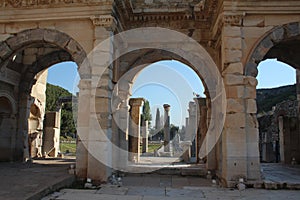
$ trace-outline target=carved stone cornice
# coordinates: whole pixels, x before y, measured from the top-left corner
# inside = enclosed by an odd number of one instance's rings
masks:
[[[92,20],[94,26],[100,26],[113,31],[114,30],[116,29],[117,22],[115,18],[113,16],[109,15],[103,15],[99,16],[95,16],[91,17],[91,21]]]
[[[236,14],[238,15],[223,15],[223,24],[226,25],[238,26],[242,26],[243,15],[242,15]]]
[[[68,5],[91,5],[103,3],[101,0],[0,0],[0,8],[20,8],[37,7],[50,5],[52,6],[59,5],[57,6]]]
[[[236,15],[230,14],[225,14],[227,15],[222,14],[220,15],[219,15],[216,21],[216,22],[213,27],[212,32],[212,40],[216,41],[220,38],[217,37],[219,37],[224,26],[242,26],[243,22],[243,17],[245,17],[241,14],[234,14]]]

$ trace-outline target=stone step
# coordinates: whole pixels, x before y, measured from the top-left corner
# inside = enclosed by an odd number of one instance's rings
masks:
[[[293,183],[286,181],[288,182],[277,182],[268,180],[264,180],[262,186],[262,188],[273,190],[283,189],[296,190],[300,190],[300,183]]]
[[[186,167],[178,166],[179,167],[174,166],[170,167],[163,167],[159,169],[149,172],[146,174],[151,174],[168,175],[172,175],[191,176],[195,176],[202,177],[206,178],[207,172],[205,165],[199,164],[201,165],[190,166]],[[132,174],[130,173],[125,173],[128,174]],[[139,173],[135,173],[135,174],[139,174]],[[142,173],[140,173],[140,174],[144,174]],[[142,167],[141,168],[142,170]]]

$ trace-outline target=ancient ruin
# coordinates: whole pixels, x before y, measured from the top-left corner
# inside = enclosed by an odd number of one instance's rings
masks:
[[[203,82],[207,99],[205,108],[203,102],[198,101],[199,112],[207,117],[200,119],[200,132],[208,139],[197,141],[205,146],[195,157],[199,160],[206,159],[206,168],[213,170],[225,186],[235,186],[241,177],[250,185],[260,181],[259,135],[256,103],[257,67],[260,62],[268,58],[275,58],[289,64],[297,69],[297,95],[298,101],[297,120],[294,124],[299,124],[300,74],[299,40],[300,34],[300,0],[279,1],[243,0],[174,0],[170,1],[160,0],[72,0],[33,1],[25,0],[0,0],[0,161],[21,161],[31,156],[43,153],[40,147],[41,133],[45,106],[44,83],[45,70],[54,64],[66,61],[74,61],[78,66],[78,71],[80,75],[78,109],[78,135],[76,165],[76,176],[83,179],[89,178],[96,182],[105,182],[114,170],[126,172],[129,162],[138,161],[139,150],[136,145],[139,140],[139,117],[137,112],[142,100],[130,100],[131,88],[135,77],[146,65],[163,60],[177,60],[192,68]],[[211,76],[215,65],[220,78]],[[223,126],[218,125],[222,118],[226,119]],[[216,110],[216,105],[226,109]],[[220,137],[216,138],[213,134],[218,134],[220,129]],[[118,34],[131,30],[130,34]],[[198,149],[200,145],[196,143],[193,148]],[[168,37],[161,38],[166,32]],[[146,30],[153,30],[150,35]],[[150,29],[133,29],[153,27]]]

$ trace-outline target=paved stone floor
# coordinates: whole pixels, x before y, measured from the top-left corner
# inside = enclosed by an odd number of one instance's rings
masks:
[[[264,183],[265,188],[273,189],[282,188],[292,189],[296,189],[300,190],[300,165],[285,165],[278,163],[262,163],[261,166],[262,176]]]
[[[227,200],[232,200],[247,199],[251,200],[258,199],[283,200],[281,199],[300,200],[300,190],[283,190],[249,189],[240,191],[237,189],[222,188],[212,184],[211,180],[195,177],[172,175],[162,175],[154,174],[132,175],[122,177],[122,186],[106,185],[101,185],[100,189],[88,190],[84,190],[64,189],[47,196],[41,200],[80,200],[84,199],[97,200],[166,200],[195,200],[199,199],[208,200],[214,200],[218,199]],[[293,180],[298,183],[300,183],[300,179],[296,178],[300,175],[299,167],[290,167],[277,164],[267,164],[263,166],[263,171],[265,176],[270,179],[279,181],[282,177],[286,181]],[[277,170],[276,172],[272,170]]]
[[[211,184],[211,180],[195,177],[172,175],[146,174],[140,175],[130,175],[122,178],[122,186],[120,187],[109,185],[102,185],[100,188],[91,190],[69,189],[64,189],[46,196],[51,190],[54,191],[59,188],[65,187],[70,184],[74,180],[74,176],[69,175],[67,170],[70,165],[74,163],[74,159],[50,159],[46,160],[36,160],[33,164],[13,163],[0,163],[0,200],[4,200],[39,199],[48,200],[52,199],[65,200],[87,199],[124,200],[128,199],[133,200],[172,200],[176,200],[183,199],[187,200],[198,199],[275,199],[300,199],[300,190],[279,190],[247,189],[243,191],[223,188]],[[262,170],[266,181],[279,182],[288,182],[300,185],[300,166],[287,166],[279,164],[262,164]]]
[[[285,165],[277,163],[262,163],[261,165],[263,177],[267,180],[277,182],[287,182],[299,184],[300,182],[300,165]]]
[[[55,189],[55,187],[60,188],[67,185],[72,183],[74,180],[74,176],[68,174],[68,169],[70,164],[74,163],[74,159],[50,159],[46,160],[38,160],[31,163],[0,163],[0,200],[15,200],[34,199],[38,199],[49,192],[49,188]]]
[[[274,190],[252,189],[247,189],[243,191],[240,191],[236,189],[232,189],[212,187],[199,187],[185,186],[181,188],[165,187],[161,187],[125,186],[119,187],[107,185],[103,185],[100,189],[96,190],[84,190],[64,189],[58,192],[52,194],[43,198],[42,200],[83,200],[87,199],[92,200],[161,200],[195,200],[199,199],[208,200],[214,200],[218,199],[227,200],[249,199],[250,200],[261,199],[280,200],[284,199],[295,200],[299,200],[300,194],[300,190]]]

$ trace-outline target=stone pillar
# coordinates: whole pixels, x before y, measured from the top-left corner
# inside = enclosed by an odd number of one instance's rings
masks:
[[[164,108],[164,112],[165,110],[164,115],[164,152],[170,152],[170,118],[169,113],[170,109],[170,105],[166,104],[163,105]]]
[[[57,112],[47,112],[46,115],[45,120],[46,120],[44,132],[43,141],[43,153],[46,155],[44,156],[57,157],[58,155],[59,148],[60,142],[60,133],[61,117],[61,113],[60,115],[61,110]]]
[[[196,154],[196,147],[197,143],[196,139],[197,125],[197,107],[195,102],[190,102],[189,105],[189,110],[188,108],[189,116],[189,125],[187,129],[187,135],[186,133],[187,140],[192,142],[191,151],[191,157],[196,157],[195,152]]]
[[[28,136],[28,120],[30,112],[30,107],[33,102],[33,100],[27,92],[29,91],[25,92],[19,92],[22,93],[21,97],[18,103],[19,103],[19,114],[18,125],[19,131],[16,138],[16,152],[15,150],[16,159],[19,160],[21,156],[22,152],[23,154],[23,161],[27,161],[30,157],[29,155]],[[23,148],[22,150],[20,149]]]
[[[140,159],[140,125],[141,119],[140,108],[143,104],[144,99],[142,98],[133,98],[129,100],[130,110],[129,129],[129,161],[135,162],[138,163]]]
[[[88,149],[87,168],[87,178],[91,178],[96,183],[106,182],[108,177],[112,174],[113,159],[112,140],[112,113],[111,102],[113,85],[112,78],[112,66],[111,61],[113,57],[114,48],[112,36],[114,32],[115,20],[111,15],[101,15],[99,16],[91,17],[94,28],[94,47],[97,48],[98,44],[104,42],[106,43],[102,45],[103,49],[96,49],[89,56],[89,61],[92,68],[90,75],[92,79],[91,84],[91,92],[89,97],[90,101],[89,110],[90,115],[84,117],[89,118],[88,140],[87,145]]]
[[[148,120],[142,120],[142,128],[141,126],[142,130],[142,153],[147,153],[148,151]]]
[[[284,123],[283,116],[279,116],[278,119],[279,136],[280,148],[280,162],[284,163],[285,161],[284,151],[285,147],[284,149],[285,146],[284,143],[285,145],[284,138]]]
[[[132,84],[131,72],[119,78],[117,75],[114,80],[118,82],[117,83],[114,88],[113,93],[112,110],[113,108],[113,118],[117,123],[118,128],[118,132],[112,135],[118,134],[118,140],[119,147],[115,146],[113,149],[115,156],[114,161],[118,164],[114,168],[115,170],[126,171],[130,170],[128,167],[129,153],[128,149],[129,145],[129,112],[130,108],[129,103],[129,99],[131,95],[130,93],[133,83]],[[122,60],[119,61],[122,62]]]
[[[88,151],[89,131],[90,111],[90,107],[91,85],[91,80],[87,79],[81,79],[79,83],[78,109],[77,120],[77,135],[76,156],[76,175],[79,179],[83,179],[87,178],[88,155]]]
[[[223,19],[225,23],[222,28],[222,37],[221,35],[222,47],[222,74],[226,92],[227,104],[226,115],[224,127],[222,134],[222,177],[225,181],[227,186],[234,186],[238,180],[237,177],[244,176],[249,181],[256,181],[260,180],[260,168],[258,140],[258,123],[256,117],[256,88],[257,82],[254,77],[246,76],[244,74],[244,66],[242,60],[243,52],[242,43],[243,45],[244,34],[239,20],[231,20],[242,16],[236,16],[233,18],[231,16],[224,16]],[[212,112],[213,116],[217,114]],[[213,123],[214,119],[210,121]]]
[[[200,162],[199,151],[200,153],[200,148],[207,148],[203,146],[202,146],[208,129],[207,125],[207,111],[206,102],[206,98],[195,98],[196,103],[197,101],[198,107],[198,122],[197,139],[196,158],[198,163]]]

